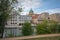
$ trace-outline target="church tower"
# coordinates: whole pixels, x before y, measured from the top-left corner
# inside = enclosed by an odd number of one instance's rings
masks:
[[[34,14],[33,10],[31,9],[33,8],[31,8],[28,15],[31,16]]]

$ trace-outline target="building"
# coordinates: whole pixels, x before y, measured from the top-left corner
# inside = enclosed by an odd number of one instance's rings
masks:
[[[33,17],[32,18],[31,23],[33,24],[37,24],[37,20],[38,14],[35,14],[33,10],[31,8],[28,15],[29,16]]]
[[[19,19],[19,16],[21,16],[14,12],[16,11],[13,11],[10,15],[9,21],[8,19],[6,26],[5,24],[4,35],[3,37],[12,36],[13,35],[14,36],[18,36],[19,35],[21,26],[17,26],[20,24],[18,22],[20,21],[16,19]]]
[[[28,14],[32,17],[32,23],[34,24],[38,24],[44,21],[45,20],[49,20],[49,13],[48,12],[44,12],[40,14],[31,14],[33,15]]]
[[[31,22],[32,19],[33,18],[27,15],[20,15],[19,18],[19,26],[21,26],[26,22]]]
[[[55,13],[50,15],[48,14],[50,13],[44,12],[40,14],[34,14],[33,10],[32,9],[30,10],[28,15],[19,15],[18,13],[14,12],[11,13],[10,15],[11,15],[8,21],[7,20],[7,24],[5,26],[4,32],[4,36],[3,37],[13,36],[11,35],[16,36],[21,36],[22,34],[22,30],[21,30],[24,23],[27,22],[31,22],[32,26],[36,26],[36,24],[38,24],[44,21],[45,20],[53,20],[59,22],[60,22],[60,14],[59,13]],[[32,28],[35,29],[35,27]]]
[[[44,21],[45,20],[49,20],[49,13],[48,12],[44,12],[40,14],[39,14],[38,18],[37,16],[38,24]]]
[[[50,15],[49,14],[50,20],[53,20],[60,23],[60,13],[55,13]]]
[[[22,29],[21,31],[22,27],[22,24],[23,26],[24,22],[31,22],[31,18],[32,19],[30,16],[26,15],[20,15],[14,12],[11,14],[11,16],[9,20],[8,19],[6,26],[5,24],[4,35],[3,37],[16,36],[21,36],[22,34]]]
[[[28,15],[30,16],[34,15],[34,12],[31,8]]]

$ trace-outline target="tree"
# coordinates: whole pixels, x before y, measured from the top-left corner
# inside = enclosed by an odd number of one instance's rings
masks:
[[[38,24],[36,28],[37,30],[37,34],[41,34],[52,33],[58,33],[60,29],[60,25],[57,25],[59,24],[55,21],[51,20],[45,20],[40,24]]]
[[[20,15],[23,10],[21,6],[19,9],[18,7],[18,13],[20,13]]]
[[[13,7],[12,6],[13,4],[17,2],[17,0],[10,0],[12,1],[8,0],[0,0],[0,38],[3,38],[3,36],[5,25],[9,17],[9,13],[10,14]]]
[[[57,27],[58,29],[58,33],[60,33],[60,23]]]
[[[31,34],[33,33],[31,23],[27,22],[25,22],[22,28],[22,32],[23,36],[33,35]]]
[[[22,8],[19,8],[18,11],[21,12],[23,11]]]
[[[59,30],[57,30],[58,26],[57,28],[58,24],[56,21],[50,20],[49,25],[48,26],[51,31],[51,33],[55,33]]]
[[[39,34],[43,34],[50,33],[50,29],[49,31],[47,21],[43,21],[42,23],[37,25],[36,28],[37,32],[35,33]]]

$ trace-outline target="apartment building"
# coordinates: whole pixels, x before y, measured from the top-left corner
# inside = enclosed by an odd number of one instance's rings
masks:
[[[16,13],[12,13],[10,18],[7,22],[7,25],[5,25],[4,34],[3,38],[4,37],[7,37],[12,35],[15,36],[21,36],[22,34],[22,29],[21,31],[22,27],[22,24],[23,26],[24,22],[31,22],[31,18],[32,19],[30,16],[26,15],[20,15]]]
[[[3,38],[4,37],[6,37],[11,35],[16,36],[18,36],[21,31],[20,30],[21,26],[19,26],[19,20],[18,20],[20,15],[16,13],[15,12],[14,10],[10,15],[10,17],[8,21],[7,20],[7,25],[5,25],[4,34]]]
[[[19,26],[21,26],[26,22],[31,22],[32,19],[33,18],[27,15],[20,15],[19,18]]]
[[[38,24],[45,20],[49,20],[49,13],[45,12],[44,12],[40,14],[34,14],[30,15],[32,18],[32,23],[37,24]]]
[[[49,14],[50,20],[53,20],[60,23],[60,13],[55,13],[50,15]]]
[[[39,15],[37,18],[38,20],[38,24],[45,20],[49,20],[49,13],[47,12],[44,12],[40,14]]]
[[[60,14],[59,13],[55,13],[50,15],[50,16],[49,13],[46,12],[44,12],[40,14],[35,14],[33,13],[32,9],[30,11],[28,15],[20,15],[16,13],[15,12],[11,13],[11,16],[10,19],[7,21],[7,24],[5,25],[5,29],[4,29],[4,36],[3,37],[10,36],[10,35],[13,35],[13,36],[21,36],[22,35],[22,30],[21,29],[22,29],[22,26],[24,24],[24,22],[31,22],[32,23],[32,26],[36,26],[36,24],[38,24],[44,21],[44,20],[54,20],[54,21],[60,22]],[[34,28],[34,27],[33,28]]]

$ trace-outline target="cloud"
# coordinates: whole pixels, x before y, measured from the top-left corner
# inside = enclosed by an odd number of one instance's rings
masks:
[[[58,12],[60,13],[60,8],[51,9],[52,8],[48,9],[50,8],[47,8],[48,10],[43,9],[46,8],[47,5],[44,4],[48,4],[50,1],[45,0],[47,1],[41,0],[18,0],[19,2],[17,6],[17,7],[21,7],[22,5],[23,10],[22,14],[28,14],[29,10],[32,8],[35,12],[39,14],[39,13],[44,12],[49,12],[50,14]],[[53,0],[51,0],[51,1],[52,1]],[[48,5],[48,7],[49,7],[49,6]],[[42,7],[43,7],[43,8],[42,9]]]
[[[56,13],[60,13],[60,8],[56,8],[54,9],[50,9],[43,11],[39,12],[38,14],[43,12],[47,12],[51,14]]]
[[[22,2],[21,0],[21,5],[24,7],[32,8],[36,8],[40,6],[41,4],[39,0],[23,0]]]
[[[34,9],[39,7],[43,4],[41,4],[41,0],[18,0],[19,2],[18,7],[22,6],[24,9],[23,9],[26,14],[31,8]]]

